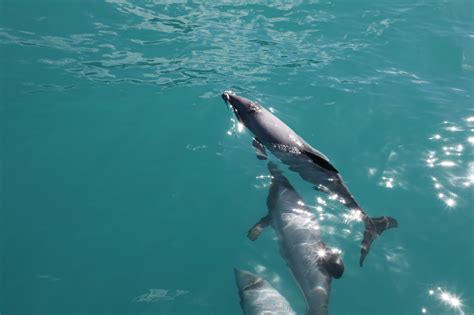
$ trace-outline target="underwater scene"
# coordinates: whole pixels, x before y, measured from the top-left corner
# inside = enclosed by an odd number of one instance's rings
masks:
[[[0,0],[0,254],[0,315],[159,314],[332,314],[448,314],[461,315],[474,314],[474,6],[473,0],[312,1]]]

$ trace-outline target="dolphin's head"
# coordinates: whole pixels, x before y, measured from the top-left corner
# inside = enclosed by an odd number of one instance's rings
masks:
[[[222,95],[223,100],[233,109],[234,113],[239,121],[248,127],[248,125],[253,119],[257,114],[261,112],[261,106],[243,97],[238,96],[234,93],[230,91],[225,91]]]
[[[244,291],[255,286],[257,286],[261,283],[263,279],[260,277],[250,272],[238,269],[234,269],[237,287],[238,287],[239,291]]]

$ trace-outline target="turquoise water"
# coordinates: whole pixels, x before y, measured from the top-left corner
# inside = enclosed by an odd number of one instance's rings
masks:
[[[358,265],[362,223],[344,223],[342,206],[315,191],[295,173],[284,171],[309,206],[321,207],[324,242],[341,249],[346,269],[343,278],[333,281],[330,314],[472,314],[474,310],[474,197],[474,108],[473,104],[474,46],[473,1],[323,1],[265,4],[239,2],[222,4],[122,0],[95,1],[5,0],[0,2],[1,202],[0,313],[8,314],[242,314],[232,268],[237,267],[261,274],[287,298],[298,313],[304,314],[305,303],[279,253],[273,230],[266,231],[256,243],[248,240],[245,233],[266,211],[268,184],[266,163],[256,160],[249,132],[239,129],[219,95],[228,88],[273,109],[275,114],[331,159],[364,209],[372,216],[389,215],[398,219],[400,226],[376,240],[363,268]]]

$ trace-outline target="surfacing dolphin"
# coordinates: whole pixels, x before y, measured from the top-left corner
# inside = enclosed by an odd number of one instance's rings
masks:
[[[350,192],[339,173],[326,156],[311,146],[288,126],[264,107],[245,98],[236,95],[230,91],[226,91],[221,95],[225,102],[230,105],[237,119],[251,131],[255,137],[252,144],[257,152],[257,158],[263,160],[267,158],[265,148],[269,150],[292,170],[298,173],[305,180],[313,184],[316,190],[337,196],[338,200],[351,210],[355,211],[365,223],[365,229],[361,245],[360,266],[362,266],[365,259],[369,252],[372,242],[387,229],[398,227],[398,222],[394,218],[386,216],[380,217],[369,217],[363,210]]]
[[[268,314],[277,315],[297,315],[294,311],[287,300],[269,283],[265,279],[247,271],[235,269],[235,273],[236,283],[239,290],[240,302],[241,307],[245,315],[264,315]]]
[[[266,226],[271,225],[277,235],[280,252],[286,262],[299,286],[306,300],[308,315],[327,315],[332,278],[340,278],[344,271],[344,266],[338,250],[327,247],[320,237],[320,228],[315,215],[303,202],[301,198],[284,175],[278,169],[274,163],[268,162],[268,168],[272,176],[272,181],[267,199],[268,214],[262,218],[248,231],[248,237],[252,240],[256,240]]]

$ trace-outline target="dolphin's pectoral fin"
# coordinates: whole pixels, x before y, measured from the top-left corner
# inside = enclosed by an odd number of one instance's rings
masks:
[[[314,163],[322,168],[332,172],[339,173],[335,168],[324,155],[318,153],[317,151],[315,152],[309,150],[305,150],[301,152],[314,162]]]
[[[252,146],[256,149],[256,154],[258,159],[261,160],[266,160],[267,158],[266,151],[264,145],[255,138],[254,138],[252,142]]]
[[[265,227],[267,227],[270,223],[271,219],[269,215],[263,217],[249,230],[247,235],[250,240],[255,241],[263,231]]]
[[[374,218],[365,217],[365,229],[361,246],[360,266],[362,267],[364,261],[369,252],[372,242],[387,229],[398,227],[398,223],[396,219],[386,216],[382,217],[378,217]]]

